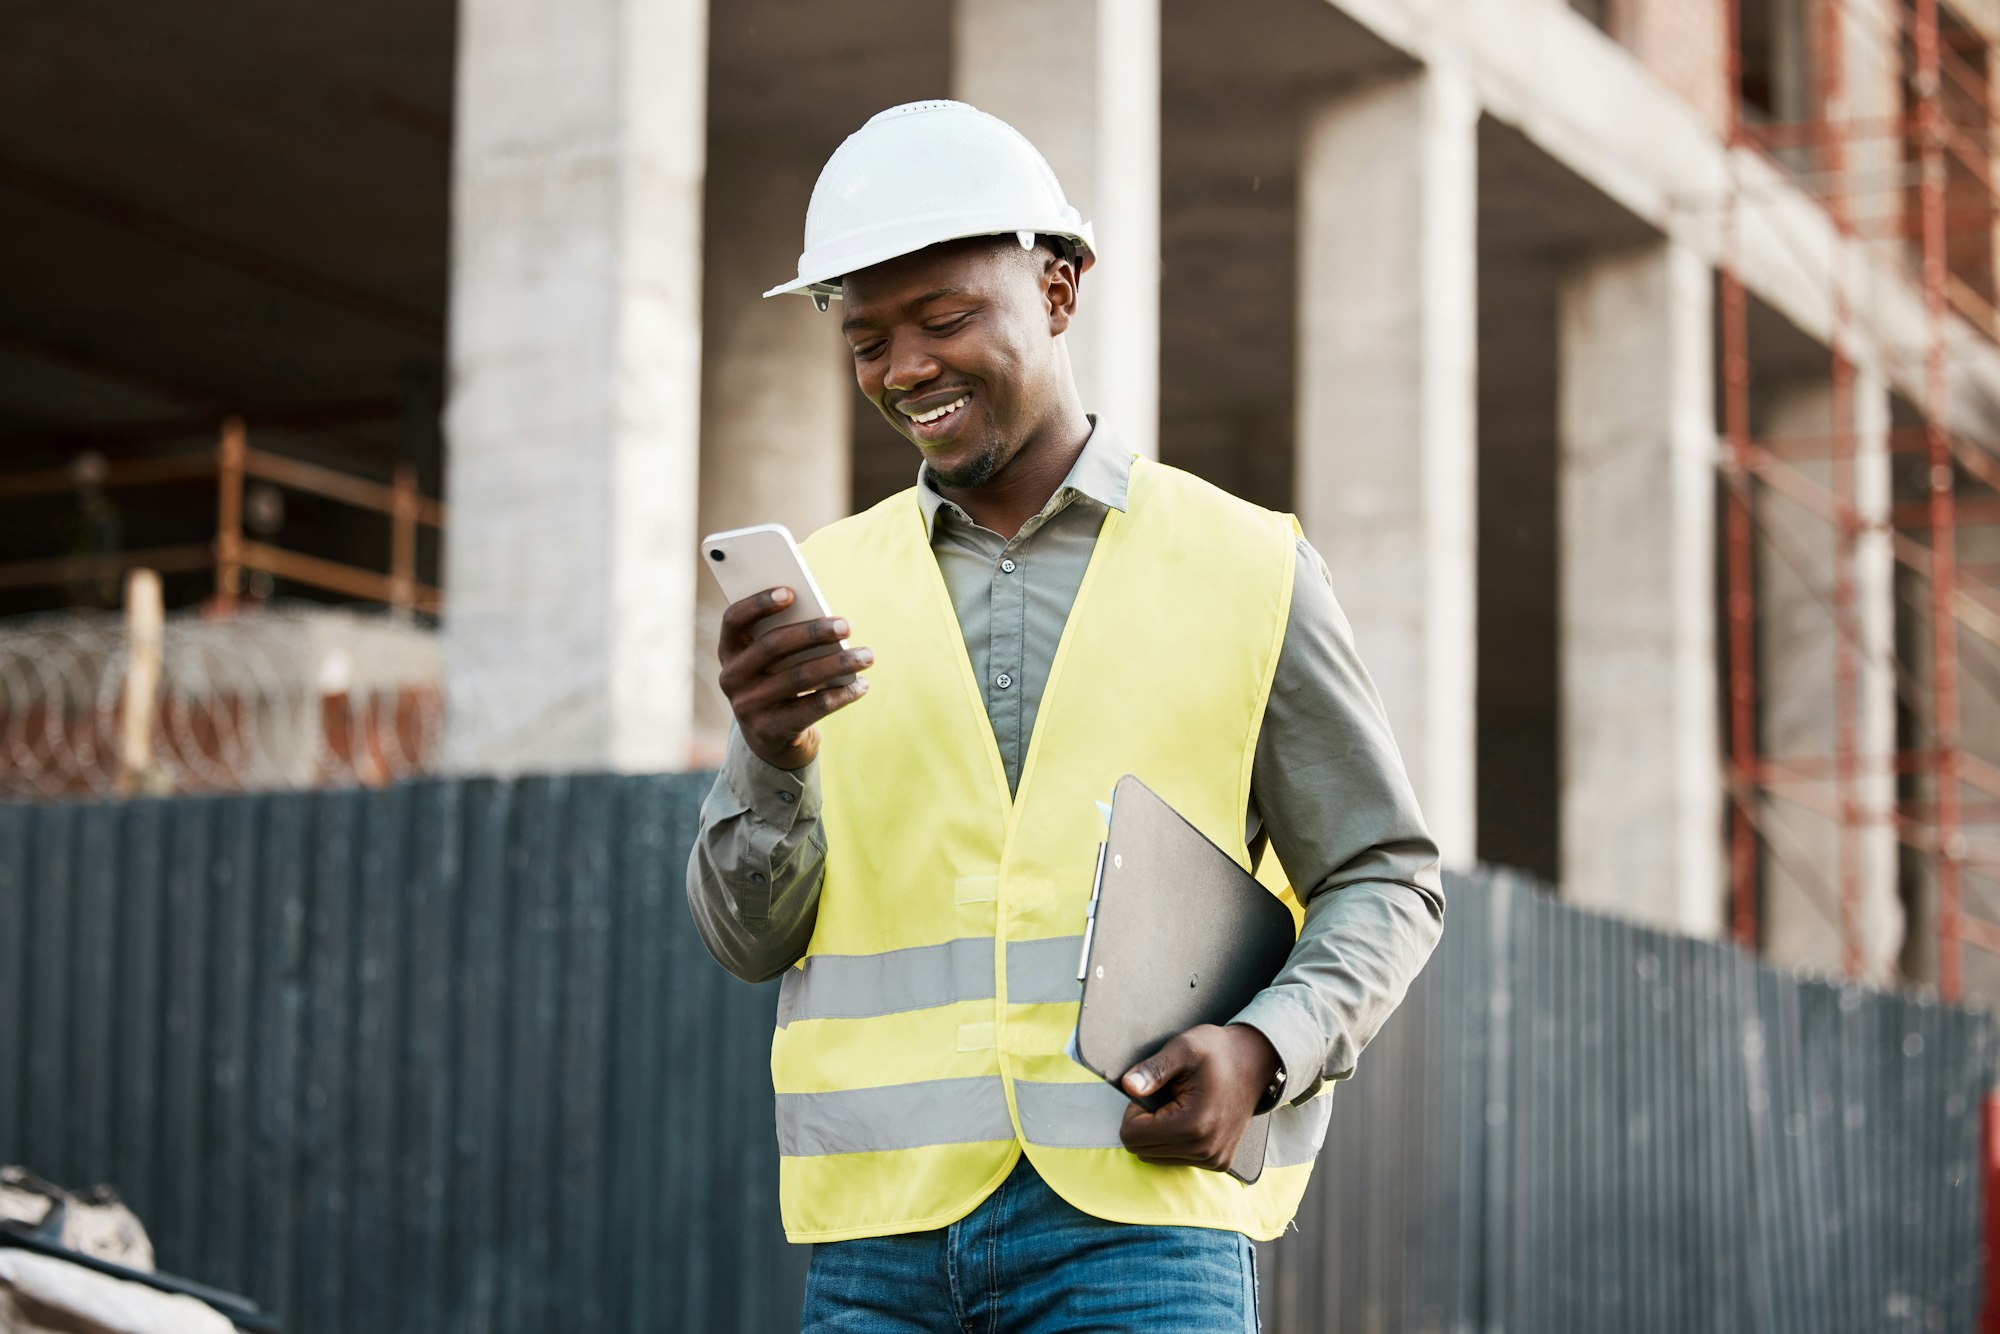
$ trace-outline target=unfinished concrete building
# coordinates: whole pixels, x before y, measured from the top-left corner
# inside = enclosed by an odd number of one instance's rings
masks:
[[[162,567],[172,603],[224,609],[284,595],[398,606],[398,633],[441,638],[446,759],[468,770],[671,769],[713,761],[727,720],[710,672],[717,603],[695,567],[700,532],[775,519],[803,533],[909,483],[915,455],[855,394],[834,320],[758,293],[791,271],[814,173],[843,136],[889,103],[955,95],[1011,120],[1041,146],[1102,239],[1071,350],[1087,400],[1144,451],[1299,517],[1329,563],[1447,859],[1528,867],[1581,903],[1681,932],[1737,935],[1799,966],[1997,993],[2000,989],[2000,620],[2000,349],[1996,349],[1992,70],[2000,8],[1986,0],[951,0],[359,0],[339,7],[169,7],[105,0],[15,18],[0,78],[0,441],[0,611],[112,601],[126,565]]]

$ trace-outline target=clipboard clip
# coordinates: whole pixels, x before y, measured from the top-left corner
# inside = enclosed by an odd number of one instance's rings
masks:
[[[1095,925],[1095,913],[1099,898],[1108,845],[1108,841],[1100,843],[1097,856],[1090,899],[1087,910],[1086,928],[1083,937],[1077,968],[1076,980],[1081,983],[1086,980],[1088,964]]]

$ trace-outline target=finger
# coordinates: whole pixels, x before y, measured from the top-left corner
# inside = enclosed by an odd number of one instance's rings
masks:
[[[747,646],[752,640],[752,628],[757,622],[790,606],[794,599],[793,590],[782,586],[765,590],[734,602],[724,610],[718,648],[724,655]]]
[[[1176,1078],[1199,1063],[1200,1055],[1186,1034],[1175,1037],[1153,1055],[1133,1066],[1120,1080],[1120,1087],[1128,1096],[1138,1098],[1150,1097],[1164,1089]]]
[[[1135,1101],[1129,1105],[1122,1121],[1142,1143],[1165,1144],[1190,1139],[1206,1132],[1211,1120],[1198,1084],[1193,1081],[1183,1080],[1168,1085],[1148,1103]]]
[[[838,648],[851,629],[844,618],[827,617],[797,624],[777,627],[760,636],[751,652],[774,663],[796,654]]]
[[[737,651],[724,669],[747,684],[766,674],[786,658],[814,650],[837,647],[850,629],[844,619],[830,617],[767,629]]]
[[[730,653],[724,654],[720,682],[726,694],[734,698],[742,692],[754,688],[782,659],[817,648],[835,648],[851,628],[843,618],[828,617],[772,629]]]
[[[788,706],[799,697],[827,688],[845,676],[850,676],[873,664],[874,656],[872,649],[857,646],[812,658],[779,672],[765,674],[743,682],[732,682],[731,701],[739,716],[752,715]]]
[[[809,659],[781,672],[771,673],[772,683],[785,695],[793,698],[822,689],[839,677],[852,674],[873,665],[875,658],[873,651],[865,646],[857,646]]]
[[[1181,1118],[1169,1111],[1149,1111],[1135,1104],[1129,1104],[1122,1118],[1120,1130],[1121,1142],[1129,1149],[1136,1151],[1167,1148],[1187,1139],[1186,1129],[1181,1123]]]
[[[869,685],[865,678],[857,678],[851,683],[816,691],[769,710],[761,719],[762,735],[782,746],[788,744],[822,718],[854,702],[867,693]]]
[[[1147,1112],[1135,1105],[1128,1108],[1120,1127],[1121,1141],[1127,1149],[1146,1161],[1167,1164],[1197,1164],[1207,1162],[1212,1147],[1205,1136],[1187,1124],[1184,1116]]]

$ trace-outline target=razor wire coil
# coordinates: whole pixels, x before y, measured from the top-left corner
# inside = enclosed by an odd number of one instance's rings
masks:
[[[271,604],[219,619],[185,611],[165,618],[149,763],[141,770],[127,764],[120,740],[132,657],[128,627],[117,613],[74,610],[0,621],[0,798],[46,798],[112,794],[122,790],[201,792],[374,785],[433,771],[441,752],[443,709],[437,648],[431,631],[384,616],[308,604]]]

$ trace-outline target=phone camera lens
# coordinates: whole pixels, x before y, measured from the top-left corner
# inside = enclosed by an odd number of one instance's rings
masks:
[[[719,562],[726,559],[726,553],[721,549],[712,549],[709,553],[712,560]]]

